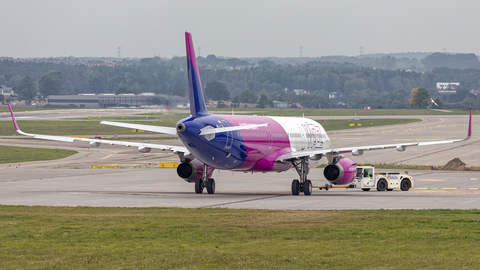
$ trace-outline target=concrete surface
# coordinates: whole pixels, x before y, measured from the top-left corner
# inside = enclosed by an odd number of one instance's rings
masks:
[[[282,209],[415,209],[438,208],[465,209],[480,208],[480,172],[410,171],[415,180],[415,188],[407,192],[396,191],[388,192],[349,190],[314,191],[312,196],[292,196],[290,192],[291,180],[298,177],[293,170],[284,173],[248,174],[223,171],[214,173],[217,189],[214,195],[194,194],[194,185],[183,181],[176,174],[175,169],[158,169],[158,162],[178,162],[178,157],[168,152],[153,152],[141,155],[135,148],[104,145],[98,148],[90,148],[88,144],[79,142],[69,143],[2,137],[0,145],[71,149],[80,153],[64,159],[53,161],[28,162],[19,164],[0,164],[0,204],[25,205],[111,206],[132,207],[157,206],[176,207],[216,207]],[[422,122],[405,125],[388,126],[328,132],[334,147],[339,147],[464,138],[467,132],[468,116],[396,116],[393,118],[422,118]],[[370,151],[359,157],[346,156],[358,163],[393,163],[427,165],[443,165],[456,156],[470,166],[480,166],[480,149],[479,144],[480,120],[473,117],[473,137],[469,141],[455,144],[424,147],[409,147],[404,153],[394,150]],[[18,112],[17,117],[31,120],[44,119],[52,120],[85,115],[102,116],[123,116],[149,112],[148,110],[72,110],[60,111]],[[308,177],[314,180],[314,185],[324,184],[322,169],[312,169]],[[119,165],[124,169],[90,169],[90,165]],[[158,139],[146,142],[176,145],[182,145],[179,140],[162,140]],[[10,115],[2,114],[0,120],[10,120]]]

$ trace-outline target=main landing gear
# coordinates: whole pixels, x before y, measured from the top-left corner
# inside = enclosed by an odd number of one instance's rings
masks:
[[[309,170],[308,163],[309,165],[308,157],[302,157],[298,163],[294,160],[291,161],[298,174],[300,178],[300,180],[296,179],[292,181],[292,195],[300,195],[298,194],[303,191],[304,195],[311,195],[312,191],[312,185],[311,181],[307,179],[307,177]]]
[[[204,166],[202,178],[203,179],[197,179],[195,182],[195,192],[198,194],[202,194],[205,187],[207,189],[207,193],[210,194],[214,194],[215,192],[215,182],[213,178],[209,178],[207,177],[211,174],[209,173],[208,172],[208,167],[205,163]]]

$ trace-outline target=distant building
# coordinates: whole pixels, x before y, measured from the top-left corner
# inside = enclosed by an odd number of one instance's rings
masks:
[[[333,99],[337,97],[337,92],[333,92],[329,93],[329,99]]]
[[[2,94],[5,98],[9,97],[14,96],[14,92],[12,87],[8,87],[4,85],[0,85],[0,94]]]
[[[288,106],[287,102],[275,101],[273,101],[273,107],[276,108],[288,108]]]
[[[455,94],[456,92],[456,90],[454,90],[460,86],[460,83],[458,82],[437,82],[436,85],[436,87],[440,94]]]
[[[301,89],[294,89],[296,90],[292,90],[294,91],[296,95],[302,95],[307,94],[309,95],[310,93],[305,90]]]
[[[210,101],[206,103],[207,108],[230,108],[232,107],[232,103],[228,101]],[[242,104],[241,102],[240,104]],[[241,107],[240,105],[239,107]]]
[[[80,94],[78,95],[54,95],[48,96],[48,104],[55,105],[60,105],[67,106],[71,104],[75,105],[81,108],[96,108],[119,107],[137,107],[155,105],[175,106],[179,104],[187,104],[187,98],[178,96],[169,96],[160,94],[158,95],[154,95],[146,94],[148,95],[123,94],[119,95],[111,94],[101,94],[97,95],[93,94]]]

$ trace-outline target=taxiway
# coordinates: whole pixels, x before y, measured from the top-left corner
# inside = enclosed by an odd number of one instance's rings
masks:
[[[407,192],[396,191],[388,192],[349,190],[314,191],[311,196],[292,196],[290,192],[291,180],[298,177],[293,169],[284,173],[248,174],[223,171],[214,173],[216,184],[216,195],[195,194],[193,184],[184,182],[176,174],[175,169],[159,169],[158,162],[178,162],[178,158],[171,153],[155,151],[145,154],[139,153],[136,149],[119,146],[102,145],[98,148],[90,148],[88,144],[80,142],[70,143],[3,137],[0,141],[1,145],[72,149],[79,153],[62,160],[30,162],[15,164],[0,164],[0,204],[13,205],[42,205],[140,207],[158,206],[163,207],[212,207],[315,210],[322,209],[431,209],[436,208],[465,209],[480,208],[480,172],[410,171],[415,180],[415,188]],[[345,147],[353,145],[370,145],[431,140],[458,139],[466,136],[468,116],[448,115],[436,116],[395,116],[395,118],[421,118],[422,122],[404,125],[387,126],[328,132],[334,147]],[[404,152],[398,152],[394,149],[367,152],[361,157],[346,156],[359,163],[392,163],[430,165],[443,165],[453,158],[458,157],[470,166],[480,166],[480,149],[479,145],[480,121],[474,116],[472,123],[473,136],[469,141],[448,145],[421,147],[410,147]],[[18,119],[47,120],[78,118],[83,115],[126,116],[150,111],[141,109],[137,110],[108,109],[104,110],[67,110],[66,116],[58,111],[16,112]],[[324,183],[322,169],[311,169],[309,176],[317,186]],[[179,140],[165,140],[159,139],[144,142],[181,145]],[[119,165],[121,169],[91,169],[90,165]],[[0,115],[0,120],[10,120],[9,116]]]

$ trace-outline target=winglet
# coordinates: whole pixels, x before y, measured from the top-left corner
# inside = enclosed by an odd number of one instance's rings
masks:
[[[471,137],[471,133],[472,117],[472,108],[470,108],[470,113],[469,124],[468,133],[467,137]]]
[[[199,117],[209,115],[209,113],[206,107],[204,98],[203,91],[197,64],[191,33],[185,31],[186,49],[186,53],[189,90],[190,106],[190,112],[193,117]]]
[[[8,105],[12,119],[14,126],[16,131],[19,131],[20,130],[15,119],[13,112],[11,108],[10,103],[8,103]]]

